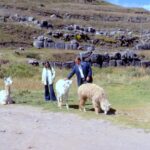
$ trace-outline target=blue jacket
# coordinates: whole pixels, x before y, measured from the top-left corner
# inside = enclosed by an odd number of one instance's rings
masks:
[[[81,62],[81,65],[83,72],[85,78],[84,81],[86,81],[86,78],[88,77],[91,79],[87,82],[92,82],[92,72],[91,65],[87,62]],[[79,87],[83,82],[83,79],[81,77],[79,69],[77,64],[76,63],[72,70],[70,74],[69,74],[67,78],[70,79],[75,73],[77,77],[77,82]]]

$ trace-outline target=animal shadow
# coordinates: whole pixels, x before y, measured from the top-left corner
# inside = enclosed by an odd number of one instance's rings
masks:
[[[69,105],[69,108],[78,109],[79,109],[79,105]]]
[[[117,110],[113,108],[109,108],[111,109],[107,112],[107,115],[115,115],[116,111]],[[95,109],[94,108],[90,108],[90,109],[87,110],[89,111],[95,111]],[[104,111],[102,110],[100,110],[100,113],[104,113]]]
[[[117,110],[113,108],[109,108],[111,109],[106,113],[109,115],[115,115],[116,111]]]

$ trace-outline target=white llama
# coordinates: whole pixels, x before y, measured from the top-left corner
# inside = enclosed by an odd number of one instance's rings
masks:
[[[6,77],[8,78],[4,78],[5,90],[1,90],[0,93],[0,104],[5,105],[6,104],[10,104],[14,103],[14,102],[10,96],[11,90],[11,86],[13,82],[11,77]]]
[[[57,96],[58,106],[59,108],[63,108],[62,107],[63,102],[65,102],[67,110],[68,108],[69,110],[68,99],[68,95],[70,87],[72,83],[72,80],[67,80],[61,79],[57,81],[56,84],[56,92]]]

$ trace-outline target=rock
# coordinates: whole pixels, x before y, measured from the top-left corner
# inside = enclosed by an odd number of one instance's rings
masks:
[[[96,31],[94,28],[90,27],[88,27],[88,32],[93,33],[97,32]]]
[[[106,62],[109,62],[110,58],[109,54],[107,53],[106,52],[103,56],[103,60]]]
[[[57,19],[57,15],[55,14],[53,14],[49,17],[52,19]]]
[[[73,67],[75,63],[74,61],[70,61],[62,63],[62,68],[64,68],[68,69],[73,68]]]
[[[131,50],[125,50],[127,51],[121,52],[121,57],[122,59],[126,59],[130,61],[134,60],[133,59],[137,58],[137,54],[135,53]]]
[[[35,18],[31,16],[29,16],[28,18],[27,16],[27,21],[32,22],[36,19]]]
[[[70,31],[73,31],[74,29],[75,28],[71,25],[69,26],[67,26],[66,29]]]
[[[112,67],[113,67],[117,66],[116,61],[117,60],[110,60],[109,62],[109,66]]]
[[[119,52],[115,52],[117,53],[114,53],[114,59],[117,60],[121,60],[121,54]]]
[[[50,44],[51,45],[52,42],[53,44],[53,40],[49,38],[48,38],[44,40],[44,48],[51,48]],[[55,46],[51,47],[54,48],[54,47]]]
[[[120,67],[120,66],[124,65],[123,64],[122,60],[116,60],[116,66]]]
[[[75,24],[76,25],[73,25],[74,30],[80,30],[80,26]]]
[[[65,49],[65,43],[63,42],[58,42],[56,43],[55,44],[55,48],[58,49]]]
[[[79,45],[78,43],[74,44],[71,44],[72,51],[73,50],[77,50]]]
[[[82,60],[84,60],[90,57],[92,53],[92,51],[83,51],[85,52],[80,52],[80,54],[79,55]]]
[[[91,64],[96,63],[100,65],[100,67],[102,67],[104,59],[103,55],[99,54],[92,54],[90,57],[91,63],[93,63]]]
[[[141,43],[143,44],[138,44],[135,46],[137,50],[150,50],[150,43]]]
[[[61,32],[56,32],[52,33],[52,36],[55,38],[59,38],[63,36],[63,33]]]
[[[33,43],[33,45],[34,47],[39,49],[44,47],[44,41],[35,40]]]
[[[37,39],[39,41],[44,41],[45,39],[45,37],[43,36],[38,36]]]
[[[62,62],[52,62],[54,67],[58,67],[58,68],[62,69]]]
[[[68,50],[72,49],[71,48],[71,44],[70,43],[66,43],[65,45],[65,49]]]
[[[95,46],[91,45],[84,45],[84,50],[87,51],[91,51],[95,50]]]
[[[92,66],[97,67],[99,67],[100,69],[101,65],[100,64],[94,63],[93,62]]]
[[[150,67],[150,61],[148,60],[142,60],[141,62],[141,66],[144,67]]]
[[[44,20],[42,20],[39,24],[40,27],[43,28],[53,28],[53,25],[48,23],[48,21]]]
[[[102,63],[102,67],[107,68],[105,67],[109,67],[109,62],[105,61]]]
[[[55,42],[47,42],[47,48],[50,48],[55,49]]]
[[[39,66],[39,62],[35,59],[29,59],[28,62],[28,64],[30,64],[34,66]]]
[[[135,60],[132,62],[132,66],[139,67],[141,66],[141,61],[139,60]]]
[[[38,20],[34,20],[33,23],[35,25],[39,25],[40,23],[40,21]]]

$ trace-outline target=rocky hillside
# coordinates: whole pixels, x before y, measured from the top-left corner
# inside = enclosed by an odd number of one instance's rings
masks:
[[[84,53],[88,52],[97,53],[114,52],[130,50],[150,50],[150,28],[149,30],[150,22],[150,12],[143,9],[133,9],[125,8],[111,4],[105,1],[101,0],[42,0],[44,1],[36,0],[16,0],[12,2],[8,0],[1,0],[0,5],[0,47],[2,48],[29,47],[55,49],[78,50],[79,52],[84,51]],[[120,54],[119,60],[122,59],[122,54]],[[116,59],[114,64],[116,65]]]

